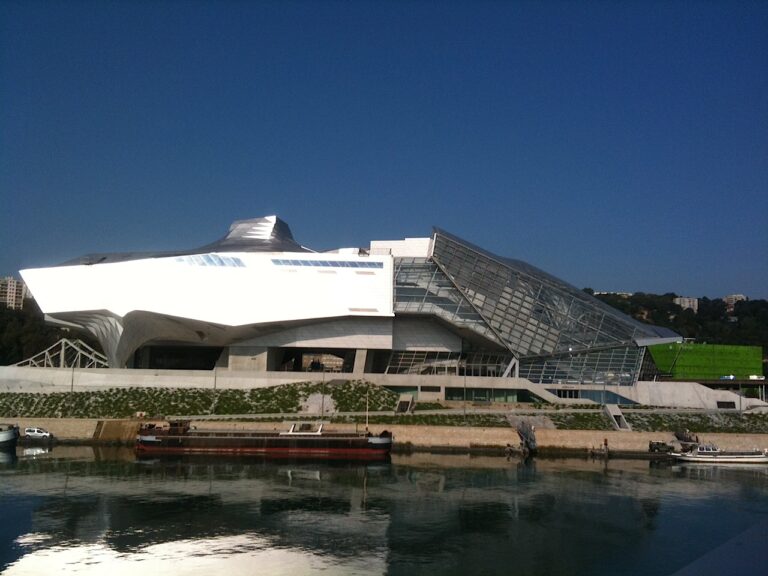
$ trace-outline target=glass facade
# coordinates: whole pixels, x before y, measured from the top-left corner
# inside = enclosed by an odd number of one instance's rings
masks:
[[[634,345],[634,338],[643,334],[643,325],[606,306],[582,291],[522,262],[498,258],[442,232],[436,232],[433,259],[487,321],[494,331],[518,357],[585,352],[598,348]]]
[[[541,401],[541,399],[525,389],[520,390],[501,388],[477,388],[445,387],[445,399],[449,401],[484,402],[506,402],[510,403],[521,402],[530,402]]]
[[[508,354],[484,353],[472,353],[468,354],[449,352],[410,351],[392,351],[385,373],[392,374],[466,375],[471,376],[487,376],[498,377],[503,375],[504,371],[513,357]]]
[[[498,257],[445,232],[435,230],[432,258],[395,258],[395,313],[435,315],[460,330],[467,330],[476,337],[462,354],[446,353],[393,351],[387,369],[387,373],[432,373],[501,376],[513,357],[519,361],[519,375],[536,383],[634,385],[642,364],[644,348],[637,345],[636,340],[659,338],[658,328],[635,321],[576,288],[524,262]],[[477,342],[485,342],[488,348],[483,351]],[[508,354],[497,351],[500,345]]]
[[[633,385],[642,363],[644,349],[634,346],[627,346],[581,354],[520,359],[519,375],[534,382],[552,384],[570,384],[587,383],[614,385]]]
[[[499,340],[480,314],[472,306],[466,298],[449,280],[434,263],[424,258],[396,258],[394,265],[394,287],[395,291],[394,310],[397,315],[410,314],[437,316],[454,326],[470,330],[501,347],[506,348],[503,342]]]

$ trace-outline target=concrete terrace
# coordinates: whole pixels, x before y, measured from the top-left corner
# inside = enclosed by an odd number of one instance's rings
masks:
[[[344,376],[348,380],[358,379],[378,385],[419,391],[417,397],[419,401],[436,401],[445,399],[445,388],[490,389],[509,389],[525,391],[545,402],[556,404],[582,404],[586,400],[560,398],[551,392],[549,385],[535,384],[523,378],[500,378],[451,376],[366,374],[354,375],[325,374],[314,372],[264,372],[220,369],[214,370],[166,370],[43,368],[4,366],[0,368],[0,392],[17,392],[40,393],[105,390],[112,388],[196,388],[217,390],[262,388],[291,383],[328,381]],[[714,390],[693,382],[641,382],[633,386],[598,386],[576,385],[569,388],[616,394],[641,405],[665,407],[717,410],[724,403],[732,403],[735,409],[744,410],[768,408],[768,403],[723,390]],[[420,391],[422,386],[433,390],[439,386],[440,391]]]

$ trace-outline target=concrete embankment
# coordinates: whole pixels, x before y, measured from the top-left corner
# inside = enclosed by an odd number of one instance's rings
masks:
[[[415,450],[444,449],[481,451],[485,449],[502,448],[509,444],[516,447],[519,441],[515,430],[508,428],[486,428],[435,426],[392,426],[387,428],[394,433],[397,445],[410,445]],[[540,450],[554,452],[586,453],[599,449],[606,444],[611,452],[643,454],[647,453],[649,441],[663,441],[674,445],[675,439],[671,432],[631,432],[541,429],[536,431],[537,444]],[[768,434],[739,434],[709,433],[699,435],[702,442],[710,442],[731,450],[745,450],[755,448],[768,448]]]
[[[515,446],[520,442],[513,428],[487,427],[376,425],[370,427],[370,432],[377,433],[385,429],[391,431],[395,436],[397,449],[420,451],[439,450],[461,452],[502,450],[508,444]],[[541,429],[536,431],[538,446],[544,451],[577,453],[600,449],[607,442],[610,451],[616,453],[647,453],[649,441],[675,442],[674,435],[669,432],[631,432]],[[20,427],[39,426],[49,430],[58,440],[75,443],[129,443],[133,441],[140,422],[136,420],[23,418],[16,421]],[[754,448],[768,448],[768,434],[700,433],[701,442],[710,442],[731,450],[746,450]],[[284,430],[282,423],[214,421],[199,421],[194,424],[200,429],[251,430]],[[360,424],[332,424],[330,428],[341,431],[362,431],[365,427]]]
[[[113,443],[134,442],[139,424],[138,420],[101,419],[39,418],[22,418],[14,421],[22,430],[27,427],[41,427],[49,431],[56,440],[71,443]]]

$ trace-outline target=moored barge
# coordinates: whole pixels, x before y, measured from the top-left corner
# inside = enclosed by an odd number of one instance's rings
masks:
[[[326,430],[323,423],[293,423],[287,431],[198,430],[188,421],[169,421],[161,424],[147,423],[140,427],[136,441],[135,450],[138,455],[195,455],[261,456],[275,458],[300,458],[366,460],[383,460],[389,456],[393,443],[393,435],[385,430],[379,434],[334,432]]]
[[[5,450],[13,450],[15,449],[20,435],[18,425],[12,424],[0,424],[0,449]]]

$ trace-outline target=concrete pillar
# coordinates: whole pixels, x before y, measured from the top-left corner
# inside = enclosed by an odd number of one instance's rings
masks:
[[[280,368],[279,363],[282,356],[282,351],[278,348],[270,348],[267,350],[266,363],[266,371],[278,371]]]
[[[228,368],[229,357],[230,353],[228,347],[224,347],[215,364],[215,368],[224,369]]]
[[[264,372],[268,369],[268,353],[269,351],[267,347],[247,347],[231,346],[229,349],[229,369],[234,371],[241,370],[248,370]]]
[[[355,359],[353,369],[353,375],[360,375],[364,374],[367,366],[367,361],[368,353],[367,349],[358,349],[355,355]]]

